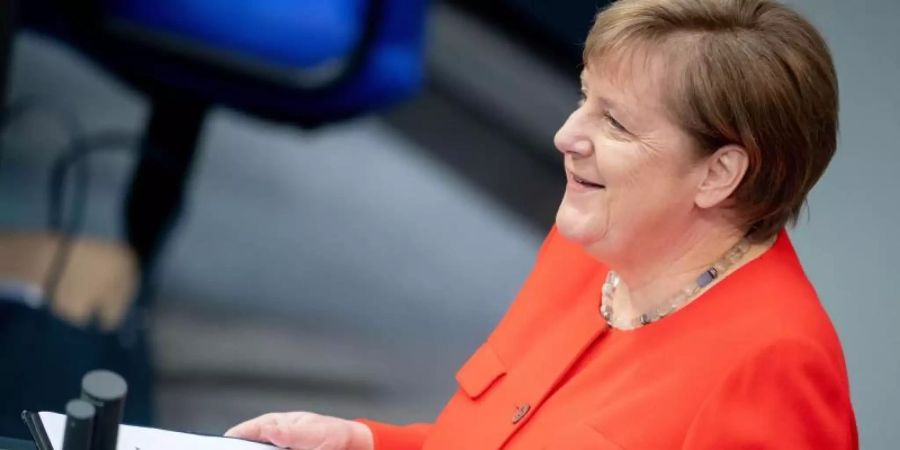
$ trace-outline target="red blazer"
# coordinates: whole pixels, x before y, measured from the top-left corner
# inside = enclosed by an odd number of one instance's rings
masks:
[[[401,427],[363,420],[373,431],[377,450],[466,450],[757,449],[858,449],[858,440],[844,359],[836,334],[801,266],[786,233],[782,232],[772,248],[713,287],[682,310],[658,322],[631,332],[610,329],[598,313],[600,290],[608,269],[553,230],[540,250],[535,267],[508,312],[490,336],[457,373],[459,388],[434,423]]]

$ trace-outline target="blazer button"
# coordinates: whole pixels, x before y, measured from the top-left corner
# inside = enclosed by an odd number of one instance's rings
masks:
[[[512,419],[512,423],[515,424],[519,423],[528,413],[530,410],[530,405],[526,403],[518,407]]]

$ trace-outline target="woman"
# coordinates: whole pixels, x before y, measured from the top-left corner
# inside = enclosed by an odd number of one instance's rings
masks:
[[[563,157],[568,184],[553,228],[540,251],[533,271],[499,326],[457,373],[459,389],[434,423],[400,427],[365,420],[351,421],[307,413],[269,414],[234,427],[228,434],[297,449],[427,449],[719,449],[723,448],[846,449],[858,447],[845,364],[839,341],[783,229],[797,218],[808,192],[819,179],[836,149],[837,82],[826,44],[811,25],[786,7],[769,0],[620,0],[600,13],[587,39],[582,78],[583,99],[554,140]]]

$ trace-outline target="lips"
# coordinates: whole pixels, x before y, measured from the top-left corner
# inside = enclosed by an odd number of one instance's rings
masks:
[[[572,180],[576,183],[585,187],[597,189],[604,189],[606,185],[604,185],[586,180],[572,173]]]

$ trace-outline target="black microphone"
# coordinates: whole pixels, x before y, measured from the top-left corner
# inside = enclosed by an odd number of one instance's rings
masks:
[[[125,398],[127,393],[127,385],[124,379],[116,373],[104,370],[95,370],[85,375],[82,381],[82,399],[93,405],[96,409],[96,415],[94,420],[93,435],[90,450],[116,450],[119,427],[123,414]]]
[[[72,400],[67,403],[65,410],[67,416],[62,450],[90,450],[95,414],[96,410],[91,404],[83,400]]]

